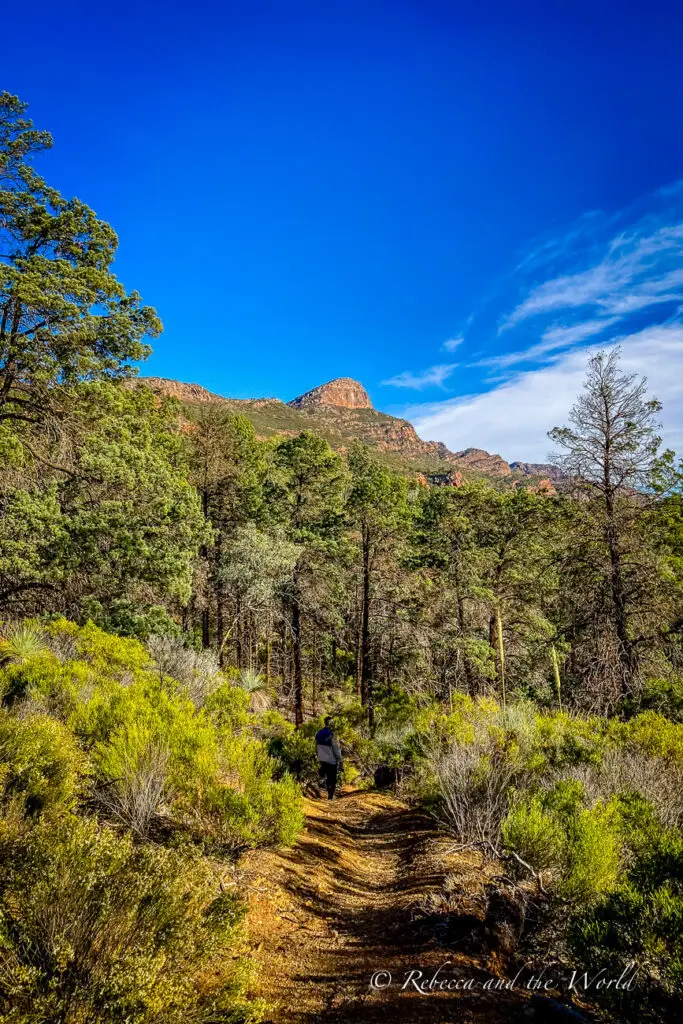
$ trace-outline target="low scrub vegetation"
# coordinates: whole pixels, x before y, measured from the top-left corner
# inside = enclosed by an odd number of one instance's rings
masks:
[[[243,996],[249,968],[237,955],[241,906],[238,892],[222,889],[218,864],[246,847],[294,841],[302,823],[299,788],[269,755],[248,710],[248,695],[202,658],[167,645],[149,644],[110,635],[92,624],[80,627],[64,619],[27,623],[4,630],[0,678],[0,1021],[60,1020],[67,1024],[106,1021],[256,1020],[259,1010]]]
[[[537,886],[548,898],[551,918],[555,915],[560,944],[565,943],[566,956],[584,969],[609,969],[609,977],[619,977],[629,964],[638,964],[638,993],[610,991],[604,996],[608,1006],[630,1020],[665,1019],[683,1006],[682,934],[683,918],[683,726],[651,710],[626,721],[543,712],[523,702],[504,709],[489,699],[478,701],[461,695],[449,715],[435,709],[424,711],[417,736],[412,735],[404,750],[404,763],[413,765],[404,792],[429,806],[453,837],[457,848],[472,847],[508,861],[508,869]]]

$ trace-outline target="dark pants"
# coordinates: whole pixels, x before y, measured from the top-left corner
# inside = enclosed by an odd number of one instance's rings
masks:
[[[320,762],[320,774],[326,785],[328,796],[331,799],[334,795],[337,782],[338,767],[336,763],[332,763]]]

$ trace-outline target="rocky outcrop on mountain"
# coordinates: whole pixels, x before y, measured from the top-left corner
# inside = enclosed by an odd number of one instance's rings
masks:
[[[516,473],[521,473],[526,476],[539,476],[548,478],[550,480],[558,481],[564,479],[565,475],[560,468],[552,464],[538,464],[515,461],[510,464],[511,470]]]
[[[174,398],[182,402],[192,403],[213,404],[225,403],[226,399],[197,384],[189,383],[184,383],[170,379],[158,377],[140,377],[132,379],[131,384],[141,383],[149,387],[158,394]]]
[[[510,476],[512,472],[510,465],[499,454],[491,454],[483,450],[474,448],[469,448],[452,454],[452,460],[463,467],[488,475],[503,476]]]
[[[429,474],[426,479],[429,485],[443,487],[449,486],[458,488],[463,485],[464,479],[462,471],[453,469],[443,472]]]
[[[197,384],[188,384],[161,377],[135,378],[161,395],[167,395],[189,405],[204,404],[220,404],[251,419],[258,437],[291,436],[305,429],[313,429],[324,435],[337,450],[346,451],[355,438],[389,455],[402,457],[432,485],[461,487],[467,473],[506,478],[543,477],[543,481],[529,480],[530,484],[544,493],[553,493],[552,482],[564,479],[561,472],[556,466],[518,462],[509,464],[499,455],[475,448],[452,452],[442,442],[421,440],[411,422],[375,410],[363,385],[350,378],[338,378],[313,389],[285,404],[274,398],[246,399],[224,398]]]
[[[305,410],[321,406],[329,406],[348,409],[373,409],[372,403],[367,393],[361,384],[353,379],[344,377],[335,379],[309,391],[287,403],[291,407]]]
[[[547,496],[557,496],[557,490],[549,478],[542,478],[536,482],[527,482],[527,478],[518,478],[512,481],[512,489],[521,488],[531,493]]]

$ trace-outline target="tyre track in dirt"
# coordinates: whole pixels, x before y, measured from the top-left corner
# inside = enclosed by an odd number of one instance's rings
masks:
[[[239,884],[249,892],[247,929],[250,952],[257,965],[258,981],[253,995],[267,999],[271,1024],[312,1024],[323,1019],[331,1024],[351,1024],[389,1020],[410,1024],[513,1021],[526,1002],[523,992],[481,992],[481,982],[492,976],[504,976],[504,966],[493,953],[466,953],[467,943],[452,942],[458,927],[449,931],[449,946],[443,946],[430,918],[419,912],[429,894],[441,892],[445,874],[453,865],[453,857],[442,856],[432,821],[384,793],[357,791],[343,794],[334,801],[306,800],[306,827],[295,846],[287,850],[255,851],[244,857]],[[424,980],[448,962],[442,974],[479,981],[479,991],[418,992],[413,985],[402,987],[410,970],[422,970]],[[369,980],[378,973],[383,984],[391,974],[392,984],[374,991]],[[463,919],[463,937],[472,920]]]

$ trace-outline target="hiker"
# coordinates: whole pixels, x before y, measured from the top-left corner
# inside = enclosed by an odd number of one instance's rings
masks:
[[[325,780],[329,800],[334,799],[337,782],[338,772],[342,764],[342,753],[333,730],[333,717],[326,717],[324,721],[324,727],[318,731],[315,737],[321,777]]]

